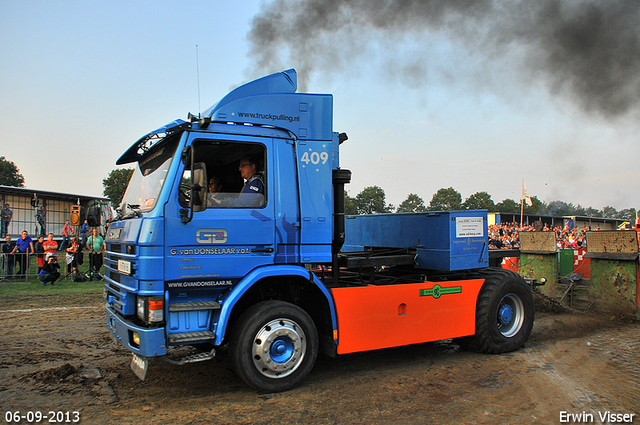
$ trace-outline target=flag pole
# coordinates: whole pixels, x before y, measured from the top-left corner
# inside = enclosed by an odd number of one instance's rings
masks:
[[[522,187],[521,206],[521,213],[520,228],[524,227],[523,226],[523,220],[524,202],[524,178],[522,181]]]

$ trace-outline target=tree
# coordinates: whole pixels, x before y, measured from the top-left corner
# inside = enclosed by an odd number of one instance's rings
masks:
[[[423,212],[427,210],[426,206],[424,205],[424,201],[417,195],[412,193],[408,195],[406,200],[401,203],[398,207],[396,212],[402,213],[403,212]]]
[[[601,217],[602,215],[601,211],[591,207],[589,207],[584,210],[584,216],[587,217]]]
[[[582,205],[578,204],[575,208],[574,215],[579,216],[586,216],[587,211],[586,210]]]
[[[451,187],[446,189],[444,188],[439,189],[433,196],[429,205],[428,210],[433,211],[443,211],[462,210],[462,195]]]
[[[355,204],[358,214],[386,213],[391,212],[392,205],[386,205],[384,190],[377,186],[371,186],[366,188],[355,197]]]
[[[544,202],[539,200],[536,196],[532,196],[530,197],[532,204],[530,207],[529,205],[525,203],[524,208],[524,213],[527,214],[543,214],[547,207],[545,203]]]
[[[618,216],[618,212],[614,207],[608,206],[606,206],[602,209],[603,217],[608,218],[617,218]]]
[[[345,192],[345,214],[354,215],[358,214],[355,198],[350,197],[348,193],[349,192]]]
[[[496,205],[496,208],[498,212],[507,213],[520,213],[521,208],[520,207],[520,203],[518,203],[511,199],[508,198],[506,199]]]
[[[4,156],[0,156],[0,185],[16,187],[24,187],[24,178],[15,164],[11,161],[6,160]]]
[[[486,209],[490,212],[495,211],[496,207],[494,202],[491,197],[487,192],[477,192],[468,197],[462,205],[463,208],[468,210],[477,209]]]
[[[547,213],[548,215],[557,216],[568,216],[575,215],[576,208],[573,204],[560,201],[553,201],[548,204]]]
[[[636,209],[634,208],[630,208],[628,209],[624,209],[618,212],[618,218],[624,220],[632,222],[630,223],[635,223],[636,217]]]
[[[110,199],[113,206],[119,206],[133,172],[133,169],[116,169],[111,171],[108,177],[102,180],[104,189],[103,194]]]

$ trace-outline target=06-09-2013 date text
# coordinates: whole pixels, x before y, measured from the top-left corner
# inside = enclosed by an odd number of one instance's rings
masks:
[[[28,411],[24,412],[16,411],[6,411],[4,418],[7,423],[78,423],[80,420],[80,412],[76,411],[41,411],[38,410],[34,411]]]

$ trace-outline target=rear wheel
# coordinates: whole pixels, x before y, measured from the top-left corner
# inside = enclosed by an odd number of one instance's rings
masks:
[[[516,273],[501,269],[493,269],[482,272],[482,277],[486,279],[478,297],[476,313],[476,330],[475,335],[456,340],[464,348],[479,352],[492,353],[502,353],[516,350],[522,347],[530,336],[534,320],[534,301],[530,286]]]
[[[316,360],[318,351],[318,339],[316,327],[309,315],[298,306],[282,301],[267,301],[255,305],[244,313],[234,328],[229,342],[229,354],[234,371],[246,383],[259,391],[268,392],[279,392],[293,388],[309,374]]]

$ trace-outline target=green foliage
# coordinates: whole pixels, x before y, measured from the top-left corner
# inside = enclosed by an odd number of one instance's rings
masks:
[[[451,187],[449,188],[442,188],[437,191],[433,196],[429,205],[428,210],[433,211],[443,211],[462,210],[462,198],[461,194]]]
[[[524,209],[524,213],[527,214],[543,214],[539,211],[544,211],[546,207],[546,204],[538,199],[536,196],[529,197],[531,198],[532,204],[530,207],[525,200]]]
[[[13,297],[38,296],[60,294],[99,294],[101,297],[104,286],[104,281],[74,282],[70,279],[59,279],[54,286],[48,285],[44,287],[35,275],[29,279],[29,284],[24,284],[24,279],[20,283],[0,285],[0,298],[4,301],[8,301]]]
[[[440,189],[434,194],[428,207],[425,207],[423,199],[419,195],[411,193],[394,211],[399,212],[447,211],[469,209],[486,209],[490,212],[521,213],[521,203],[509,198],[495,204],[488,192],[483,191],[474,193],[463,202],[461,194],[451,187]],[[600,217],[624,220],[635,223],[636,209],[631,208],[618,211],[609,205],[600,210],[591,207],[587,208],[562,201],[553,201],[548,204],[542,201],[535,196],[530,196],[532,205],[524,204],[524,214],[561,216]],[[387,212],[392,212],[394,206],[385,204],[385,194],[383,189],[377,186],[372,186],[366,188],[354,198],[345,193],[345,214],[365,214]]]
[[[584,216],[589,217],[602,217],[602,211],[598,210],[597,210],[594,208],[590,207],[584,210],[585,213]]]
[[[631,223],[635,223],[636,217],[636,212],[637,212],[635,208],[630,208],[628,209],[624,209],[618,212],[617,214],[617,218],[624,220],[630,221]]]
[[[350,197],[346,191],[345,194],[345,214],[354,215],[358,214],[355,198]]]
[[[423,212],[427,210],[426,206],[424,205],[424,201],[417,195],[412,193],[408,195],[407,199],[400,204],[395,212],[401,213],[406,212]]]
[[[496,209],[498,212],[511,213],[519,213],[521,209],[520,207],[520,203],[518,203],[511,199],[508,198],[506,199],[496,205]]]
[[[571,203],[567,203],[563,201],[551,201],[548,205],[546,214],[554,216],[567,216],[576,215],[577,208]]]
[[[119,206],[122,199],[130,179],[133,173],[133,169],[116,169],[111,171],[111,172],[107,178],[103,179],[103,185],[104,189],[103,194],[110,199],[112,205]]]
[[[371,186],[366,188],[356,196],[354,203],[358,214],[388,213],[392,211],[392,206],[386,204],[384,190],[377,186]]]
[[[610,218],[617,218],[618,214],[617,210],[614,208],[610,206],[605,206],[602,211],[603,211],[603,217]]]
[[[465,210],[480,209],[486,209],[490,212],[496,211],[496,206],[490,195],[486,192],[476,192],[466,199],[462,206]]]
[[[24,187],[24,178],[15,164],[11,161],[6,160],[4,156],[0,156],[0,185],[15,187]]]

